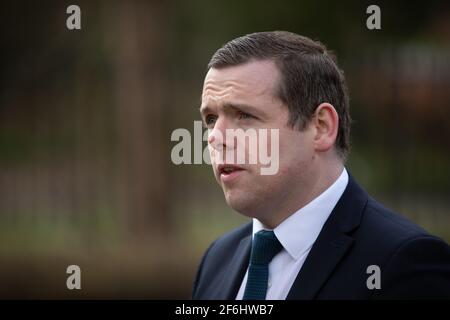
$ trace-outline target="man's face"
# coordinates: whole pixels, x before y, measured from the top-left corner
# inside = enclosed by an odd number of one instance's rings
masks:
[[[278,69],[273,61],[265,60],[263,61],[252,61],[245,64],[218,69],[211,68],[206,76],[203,88],[201,110],[202,118],[209,131],[209,147],[212,165],[216,179],[223,189],[227,203],[235,210],[245,215],[263,220],[270,220],[270,216],[275,214],[282,215],[288,215],[298,208],[289,208],[292,198],[300,192],[308,192],[304,188],[308,185],[307,181],[310,177],[310,166],[314,159],[313,144],[313,132],[308,125],[303,131],[288,126],[289,113],[288,108],[276,95],[280,77]],[[244,130],[253,129],[257,132],[263,132],[259,129],[267,129],[267,149],[269,153],[274,142],[271,138],[271,129],[278,129],[279,137],[279,161],[278,171],[274,174],[268,175],[261,175],[261,169],[262,165],[258,156],[257,163],[246,163],[242,164],[234,162],[234,166],[227,166],[230,162],[225,159],[225,154],[235,151],[240,142],[232,144],[226,138],[226,129],[240,129]],[[249,144],[245,144],[246,155],[257,150],[249,150]],[[278,212],[284,208],[286,212]]]

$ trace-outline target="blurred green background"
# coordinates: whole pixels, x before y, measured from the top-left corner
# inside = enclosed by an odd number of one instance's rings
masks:
[[[169,153],[175,144],[169,137],[175,128],[185,128],[193,133],[193,120],[199,120],[198,108],[203,79],[210,56],[224,43],[240,35],[264,30],[289,30],[321,41],[337,54],[339,63],[345,71],[351,95],[352,131],[352,148],[347,167],[360,183],[376,198],[445,240],[450,242],[450,4],[443,1],[410,2],[318,1],[181,1],[20,1],[0,3],[1,65],[0,82],[0,298],[188,298],[198,263],[209,243],[221,234],[247,220],[227,207],[208,165],[173,165]],[[66,7],[75,3],[81,7],[81,31],[69,31],[66,27]],[[80,265],[82,291],[66,289],[66,267],[71,264]],[[371,3],[381,7],[381,30],[368,30],[366,8]]]

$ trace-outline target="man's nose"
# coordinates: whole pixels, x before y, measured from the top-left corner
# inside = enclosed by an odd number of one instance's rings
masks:
[[[228,126],[226,119],[217,119],[217,120],[214,126],[209,132],[208,138],[208,142],[214,149],[218,150],[222,150],[227,148],[226,137],[226,130],[229,129]]]

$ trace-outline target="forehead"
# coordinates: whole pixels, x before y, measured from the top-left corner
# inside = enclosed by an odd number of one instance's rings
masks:
[[[241,99],[245,100],[254,99],[261,99],[274,98],[279,79],[279,72],[274,62],[269,60],[253,61],[240,65],[227,67],[219,69],[211,68],[208,72],[205,78],[202,95],[202,103],[208,103],[223,99]]]

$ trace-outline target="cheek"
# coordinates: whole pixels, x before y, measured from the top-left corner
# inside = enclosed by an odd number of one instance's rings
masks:
[[[300,132],[289,132],[289,134],[285,134],[281,137],[280,135],[280,166],[285,165],[291,166],[300,164],[308,160],[312,155],[312,147],[311,142],[308,138],[308,135],[303,134]]]
[[[215,156],[215,150],[210,146],[208,146],[208,149],[211,160],[213,160]]]
[[[214,164],[216,163],[217,150],[215,149],[210,145],[208,145],[209,155],[210,155],[211,163]]]

